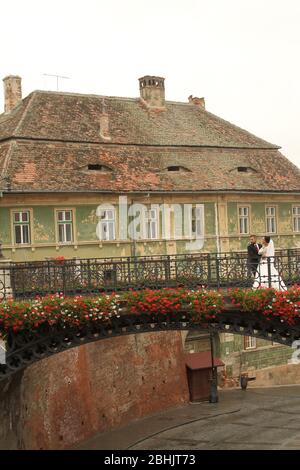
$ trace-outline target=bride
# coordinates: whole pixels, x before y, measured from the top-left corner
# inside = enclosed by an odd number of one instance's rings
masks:
[[[271,287],[278,290],[285,290],[287,289],[280,275],[275,267],[274,258],[275,254],[274,245],[273,241],[271,240],[269,236],[264,236],[262,243],[262,247],[257,253],[262,256],[258,265],[253,286],[253,289],[260,288],[266,288]]]

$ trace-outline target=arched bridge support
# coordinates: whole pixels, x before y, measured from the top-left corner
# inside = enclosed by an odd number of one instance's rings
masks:
[[[152,315],[148,314],[130,315],[123,315],[109,319],[109,321],[96,321],[77,327],[62,328],[56,325],[52,326],[44,325],[35,330],[18,332],[10,331],[7,337],[6,346],[6,363],[0,366],[0,380],[4,379],[29,365],[53,355],[81,345],[113,337],[161,331],[174,331],[200,329],[206,329],[217,332],[228,332],[261,338],[280,343],[291,347],[295,341],[300,340],[300,322],[293,326],[283,322],[278,318],[268,320],[255,312],[240,311],[236,308],[229,308],[220,313],[212,320],[197,320],[185,312],[177,312],[170,315]]]
[[[181,334],[177,331],[161,332],[117,336],[101,341],[95,341],[65,350],[59,354],[54,354],[23,369],[16,372],[0,382],[0,449],[63,449],[70,448],[96,434],[108,431],[126,425],[132,421],[188,402],[189,396]]]

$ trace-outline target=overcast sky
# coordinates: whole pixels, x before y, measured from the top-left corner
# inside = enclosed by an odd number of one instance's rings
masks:
[[[15,0],[11,2],[1,0],[0,5],[1,30],[0,74],[2,78],[9,74],[19,74],[23,80],[23,97],[35,89],[56,90],[56,79],[42,74],[57,74],[71,78],[60,80],[59,89],[63,91],[134,97],[139,95],[138,78],[147,74],[165,76],[166,99],[187,102],[190,94],[205,98],[208,110],[238,125],[271,142],[282,146],[282,152],[300,167],[300,137],[299,133],[300,103],[300,0],[77,0]],[[0,93],[0,109],[3,110],[3,93]]]

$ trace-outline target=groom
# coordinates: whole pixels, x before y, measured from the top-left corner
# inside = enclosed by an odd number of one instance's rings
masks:
[[[257,243],[255,235],[251,235],[250,238],[250,243],[247,248],[248,254],[248,266],[250,269],[253,275],[255,275],[260,258],[260,256],[258,253],[259,249],[263,246],[261,244]]]

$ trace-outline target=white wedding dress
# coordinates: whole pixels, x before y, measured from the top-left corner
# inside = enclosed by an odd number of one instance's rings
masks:
[[[280,275],[275,267],[274,258],[275,253],[273,241],[271,239],[268,246],[261,248],[258,253],[261,257],[260,261],[258,265],[253,286],[253,289],[262,288],[266,288],[271,287],[275,289],[283,291],[287,289]],[[270,260],[268,263],[268,259]]]

